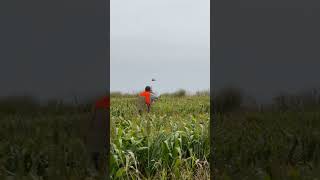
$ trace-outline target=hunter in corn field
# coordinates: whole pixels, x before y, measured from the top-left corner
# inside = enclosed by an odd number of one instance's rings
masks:
[[[139,94],[138,101],[137,105],[138,107],[139,114],[142,114],[143,111],[147,111],[149,113],[151,109],[152,104],[159,98],[153,93],[153,92],[150,86],[146,86],[144,91]]]
[[[93,163],[95,168],[100,175],[104,176],[109,173],[107,172],[109,168],[107,164],[109,157],[109,145],[108,147],[110,137],[108,132],[110,128],[110,114],[109,116],[110,108],[110,98],[106,96],[95,102],[92,119],[90,121],[88,129],[89,129],[87,134],[86,143],[88,150],[91,156],[91,159]]]

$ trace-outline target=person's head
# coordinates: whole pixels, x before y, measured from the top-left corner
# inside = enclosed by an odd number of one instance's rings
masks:
[[[150,92],[151,91],[151,87],[150,86],[146,86],[145,89],[145,91]]]

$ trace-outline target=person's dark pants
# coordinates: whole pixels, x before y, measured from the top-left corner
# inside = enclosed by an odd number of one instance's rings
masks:
[[[105,157],[103,153],[97,152],[92,152],[91,155],[95,170],[102,176],[104,176],[108,174],[108,161],[109,159]]]
[[[147,108],[147,112],[149,113],[151,108],[151,105],[150,104],[146,104]],[[143,111],[141,109],[140,108],[138,111],[138,112],[141,116]]]
[[[86,141],[86,143],[88,150],[91,162],[95,169],[97,170],[98,174],[102,176],[108,174],[108,169],[109,147],[109,141],[110,137],[109,132],[108,134],[110,128],[109,109],[95,109],[94,114],[92,118],[92,120],[89,125],[89,129]]]
[[[96,170],[99,171],[101,169],[100,164],[100,157],[101,159],[100,154],[99,152],[93,152],[92,155],[92,159]]]
[[[147,108],[148,114],[150,111],[150,106],[152,105],[148,104],[147,103]]]

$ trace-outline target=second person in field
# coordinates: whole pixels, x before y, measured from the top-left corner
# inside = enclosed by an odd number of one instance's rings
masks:
[[[146,109],[149,114],[151,107],[152,103],[158,98],[153,94],[151,87],[150,86],[146,86],[144,91],[139,94],[138,103],[138,110],[141,115],[142,111]]]

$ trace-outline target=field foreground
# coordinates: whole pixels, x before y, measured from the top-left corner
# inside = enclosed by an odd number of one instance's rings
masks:
[[[315,180],[320,177],[320,113],[319,108],[306,109],[302,111],[262,111],[250,112],[243,111],[217,115],[211,118],[214,124],[213,128],[214,132],[213,146],[209,147],[209,114],[210,108],[208,96],[164,97],[154,105],[150,114],[138,115],[135,104],[135,97],[122,97],[111,98],[111,150],[110,167],[112,179],[209,179],[209,174],[217,180],[244,179],[292,179]],[[34,180],[45,179],[77,180],[88,179],[102,179],[96,178],[83,139],[92,115],[90,106],[72,107],[52,105],[38,109],[30,106],[20,107],[19,111],[15,111],[7,106],[2,105],[0,113],[0,179]],[[211,164],[214,170],[214,174],[209,173],[209,151],[213,151],[214,160]]]
[[[111,179],[209,179],[209,171],[208,157],[209,153],[209,136],[208,132],[209,118],[209,97],[164,97],[155,104],[150,114],[138,115],[135,104],[135,97],[119,97],[111,98],[111,156],[110,161]],[[13,104],[2,104],[0,114],[0,179],[35,180],[57,179],[66,180],[99,179],[93,168],[84,140],[88,125],[92,117],[91,105],[72,107],[56,104],[52,104],[45,107],[39,107],[33,104],[24,106]],[[18,109],[12,107],[19,107]]]
[[[111,126],[112,130],[111,135],[111,169],[112,178],[137,179],[209,179],[209,167],[208,158],[210,149],[209,142],[209,119],[210,115],[209,96],[195,96],[193,97],[164,97],[154,104],[150,114],[138,115],[137,110],[135,105],[136,99],[129,97],[111,98]]]
[[[280,179],[305,180],[313,180],[320,179],[320,114],[318,109],[313,109],[309,111],[287,111],[283,112],[279,111],[259,112],[239,112],[226,115],[219,115],[213,119],[215,121],[214,132],[214,143],[211,148],[214,152],[214,165],[216,179],[238,179],[238,178],[251,180],[252,179],[276,180]]]

